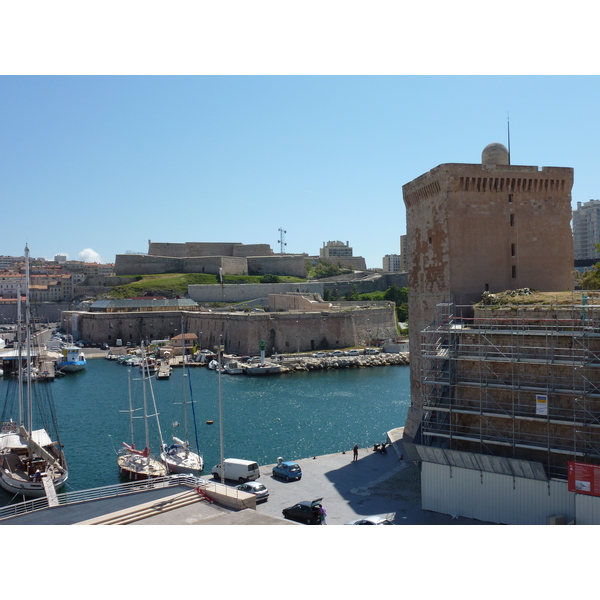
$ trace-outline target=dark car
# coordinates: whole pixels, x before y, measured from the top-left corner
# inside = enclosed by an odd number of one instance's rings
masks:
[[[285,461],[279,463],[273,467],[272,471],[272,475],[280,477],[288,481],[295,479],[300,480],[302,476],[302,472],[301,468],[297,463],[290,461]]]
[[[312,525],[320,524],[319,514],[319,510],[321,507],[322,498],[311,501],[303,501],[298,503],[293,506],[283,509],[282,514],[286,519],[308,524],[314,524]]]

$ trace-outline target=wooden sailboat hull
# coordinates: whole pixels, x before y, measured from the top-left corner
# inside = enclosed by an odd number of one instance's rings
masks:
[[[8,458],[6,455],[0,466],[0,487],[10,494],[15,495],[21,495],[32,498],[37,498],[47,496],[42,482],[36,483],[25,473],[18,470],[12,471],[8,468]],[[58,490],[64,485],[68,478],[68,472],[66,468],[61,472],[50,473],[43,475],[46,477],[51,476],[55,489]]]
[[[175,454],[169,454],[165,453],[161,454],[161,457],[166,464],[169,471],[175,474],[186,474],[199,475],[202,473],[204,465],[202,457],[192,452],[188,452],[186,456],[185,450],[183,450]]]
[[[119,471],[122,476],[134,481],[164,476],[168,475],[168,471],[164,464],[150,457],[143,457],[137,454],[125,453],[118,456],[118,463]]]

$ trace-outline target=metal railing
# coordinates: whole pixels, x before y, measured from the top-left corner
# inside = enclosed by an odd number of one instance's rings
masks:
[[[154,478],[135,482],[131,482],[78,491],[74,491],[57,494],[58,501],[60,506],[116,497],[129,494],[174,486],[183,485],[193,488],[197,487],[208,488],[208,480],[189,475],[171,475],[166,477]],[[47,498],[43,497],[8,505],[0,509],[0,520],[21,515],[48,508]]]

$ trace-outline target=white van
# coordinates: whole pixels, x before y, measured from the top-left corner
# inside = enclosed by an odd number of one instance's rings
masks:
[[[252,480],[257,480],[260,476],[260,471],[257,462],[240,459],[229,458],[224,460],[225,471],[224,476],[225,479],[236,480],[242,483]],[[213,467],[211,472],[215,479],[222,479],[222,469],[220,463]]]

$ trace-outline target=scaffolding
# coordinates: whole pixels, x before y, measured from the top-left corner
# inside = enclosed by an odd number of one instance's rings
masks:
[[[537,461],[545,465],[548,476],[566,479],[569,459],[600,465],[600,306],[581,305],[510,308],[487,307],[475,310],[474,316],[465,317],[461,314],[473,314],[473,307],[458,307],[449,301],[437,304],[436,320],[421,333],[422,440],[425,445]]]

